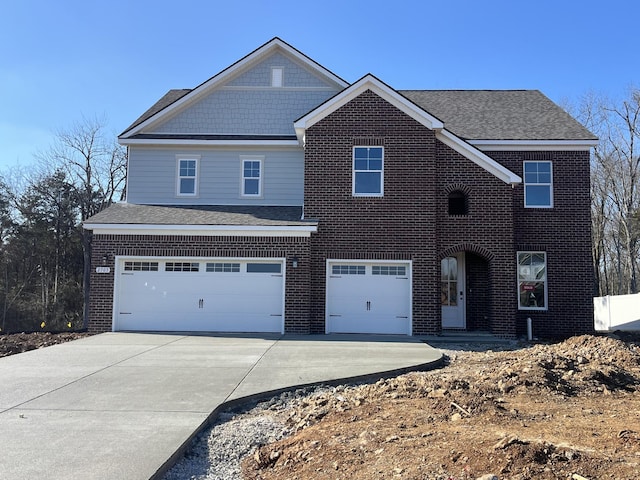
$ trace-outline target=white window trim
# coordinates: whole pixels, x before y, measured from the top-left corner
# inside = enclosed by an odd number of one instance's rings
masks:
[[[357,197],[384,197],[384,175],[385,153],[384,147],[379,145],[357,145],[352,147],[352,196]],[[378,148],[382,149],[382,167],[380,171],[381,177],[380,193],[356,193],[356,172],[367,172],[364,170],[355,170],[355,148]],[[377,172],[377,170],[366,170],[372,172]]]
[[[524,250],[516,252],[516,268],[518,269],[516,272],[516,283],[517,287],[516,292],[516,297],[518,308],[518,310],[527,311],[548,311],[548,292],[549,288],[548,281],[548,262],[547,253],[544,251],[532,251]],[[544,255],[545,265],[545,274],[543,282],[544,284],[544,307],[525,307],[520,305],[520,281],[519,270],[520,266],[519,259],[520,254],[540,254]]]
[[[264,156],[248,155],[244,155],[240,157],[240,198],[252,198],[259,199],[263,198],[263,189],[264,167]],[[244,165],[245,161],[258,161],[260,166],[260,175],[258,178],[258,194],[245,194],[245,188]],[[251,177],[249,178],[255,179],[255,177]]]
[[[523,167],[522,174],[523,184],[524,192],[523,190],[524,200],[524,207],[528,208],[549,209],[554,207],[553,182],[553,162],[548,160],[528,160],[523,162]],[[549,163],[550,167],[550,183],[527,183],[526,180],[525,167],[527,163]],[[537,185],[544,186],[548,185],[550,189],[550,203],[548,206],[534,205],[528,205],[527,200],[526,189],[528,185]]]
[[[176,197],[197,197],[199,194],[199,181],[200,155],[176,155]],[[180,164],[182,160],[195,160],[196,164],[196,168],[194,180],[194,193],[182,193],[180,190],[180,184],[182,178],[180,174]],[[193,178],[191,177],[183,177],[186,178]]]

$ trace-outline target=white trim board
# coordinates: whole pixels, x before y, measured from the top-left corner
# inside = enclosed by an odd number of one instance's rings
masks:
[[[244,236],[267,237],[308,237],[317,231],[317,226],[284,226],[280,227],[270,226],[245,226],[223,225],[169,225],[93,224],[84,224],[85,230],[92,230],[94,234],[109,235],[166,235],[189,236]]]

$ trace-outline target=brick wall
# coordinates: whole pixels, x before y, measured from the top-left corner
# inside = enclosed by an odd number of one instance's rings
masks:
[[[167,235],[163,236],[139,235],[94,235],[92,246],[92,262],[91,289],[89,311],[89,330],[94,333],[111,331],[112,326],[115,256],[165,256],[170,257],[239,258],[278,257],[287,259],[287,266],[285,282],[285,331],[289,333],[309,333],[309,313],[310,270],[309,238],[301,237],[236,237]],[[95,272],[95,267],[103,265],[103,258],[106,254],[108,259],[105,265],[111,267],[111,274],[100,274]],[[292,268],[291,260],[294,256],[298,258],[298,268]]]
[[[589,152],[559,151],[555,152],[492,152],[488,154],[517,174],[522,175],[524,161],[549,160],[553,166],[553,209],[536,209],[524,208],[524,189],[522,184],[514,190],[513,203],[515,230],[515,250],[539,250],[547,252],[548,311],[517,311],[517,332],[523,335],[526,331],[526,319],[531,316],[535,335],[546,336],[564,336],[593,332],[593,275],[591,255],[590,182]]]
[[[433,132],[387,103],[370,91],[366,91],[307,130],[305,152],[305,216],[319,220],[318,233],[312,236],[311,245],[312,258],[311,327],[312,332],[323,332],[325,319],[325,259],[399,259],[413,261],[413,334],[437,333],[441,330],[440,291],[440,258],[461,251],[471,251],[488,261],[488,281],[492,286],[491,327],[495,333],[506,336],[515,335],[515,261],[513,253],[512,188],[437,141]],[[382,145],[384,149],[384,197],[352,197],[352,149],[354,145]],[[446,188],[452,184],[469,188],[470,215],[456,218],[448,217]]]

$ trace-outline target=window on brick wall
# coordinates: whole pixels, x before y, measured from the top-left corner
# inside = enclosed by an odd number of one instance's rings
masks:
[[[353,148],[353,167],[352,192],[354,196],[383,196],[384,173],[383,175],[384,151],[383,147],[358,146]]]
[[[547,310],[547,291],[546,252],[517,252],[518,282],[518,308],[521,310]]]
[[[198,192],[198,165],[199,157],[177,157],[177,185],[176,187],[178,196],[197,196]]]
[[[524,185],[525,207],[530,208],[549,208],[553,207],[552,163],[549,161],[525,161],[523,169],[524,173]]]
[[[448,215],[468,215],[468,204],[467,197],[463,191],[456,190],[448,194]]]

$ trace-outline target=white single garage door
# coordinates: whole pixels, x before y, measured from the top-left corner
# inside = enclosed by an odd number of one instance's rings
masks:
[[[235,260],[231,259],[123,259],[117,261],[114,309],[114,330],[163,331],[267,332],[283,333],[284,305],[284,263],[282,259]]]
[[[328,333],[346,333],[411,334],[411,264],[407,262],[398,263],[392,262],[363,262],[362,261],[327,261],[327,277],[326,324]]]

